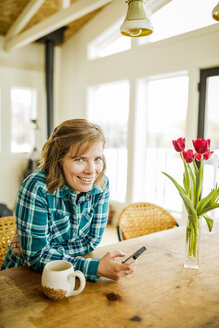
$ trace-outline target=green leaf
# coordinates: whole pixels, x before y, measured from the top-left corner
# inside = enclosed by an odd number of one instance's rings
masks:
[[[211,232],[213,227],[213,223],[214,223],[213,219],[210,218],[205,215],[206,216],[203,216],[206,221],[209,231]]]
[[[197,216],[197,215],[196,211],[193,205],[191,200],[189,198],[185,193],[181,193],[180,191],[180,195],[182,198],[186,208],[189,215]]]
[[[198,217],[199,216],[204,216],[202,215],[210,211],[219,207],[219,204],[217,203],[212,206],[205,208],[199,212],[197,212]]]
[[[213,195],[213,191],[211,191],[208,195],[199,201],[197,208],[197,212],[199,212],[203,210],[205,208],[210,206],[211,204],[211,200]]]
[[[213,204],[218,203],[219,197],[219,189],[217,185],[216,186],[212,191],[211,205],[215,205]]]
[[[168,174],[164,172],[161,172],[165,175],[173,182],[177,189],[178,189],[179,193],[182,193],[186,194],[185,190],[179,185],[175,179]]]
[[[180,195],[182,198],[185,206],[189,215],[197,215],[194,207],[191,200],[190,200],[185,191],[177,182],[175,179],[166,173],[165,172],[161,172],[164,174],[172,181],[178,190]]]
[[[197,212],[199,213],[205,211],[205,210],[210,208],[218,204],[219,192],[219,190],[216,184],[216,187],[213,189],[211,191],[208,195],[199,201],[197,208]]]
[[[188,189],[189,191],[188,184],[188,180],[186,178],[185,172],[183,175],[183,182],[184,188],[187,194],[188,194]]]

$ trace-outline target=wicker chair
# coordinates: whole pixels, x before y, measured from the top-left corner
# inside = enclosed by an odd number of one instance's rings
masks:
[[[117,230],[119,241],[137,237],[172,228],[178,225],[176,221],[170,213],[161,207],[151,203],[140,202],[131,204],[124,208],[119,217],[117,226]]]
[[[7,217],[1,217],[0,220],[0,267],[1,267],[10,244],[12,240],[12,238],[16,231],[16,218],[13,216],[9,216]]]

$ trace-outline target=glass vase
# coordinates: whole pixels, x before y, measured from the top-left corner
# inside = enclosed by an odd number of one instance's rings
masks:
[[[187,221],[186,234],[185,258],[184,265],[185,268],[198,269],[199,267],[199,253],[200,247],[201,227],[201,218],[196,215],[188,215]]]

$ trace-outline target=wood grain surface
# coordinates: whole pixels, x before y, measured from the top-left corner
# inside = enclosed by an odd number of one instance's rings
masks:
[[[90,256],[99,257],[111,250],[122,250],[129,255],[145,244],[147,250],[139,259],[135,273],[124,278],[117,282],[102,278],[96,283],[87,282],[84,291],[79,295],[59,301],[48,300],[43,294],[41,286],[41,274],[25,266],[11,269],[0,272],[0,328],[25,328],[58,327],[62,328],[73,327],[91,327],[130,328],[134,327],[177,328],[219,328],[219,227],[211,233],[202,232],[200,270],[184,269],[183,264],[184,258],[185,232],[184,228],[176,228],[102,247],[96,249]]]

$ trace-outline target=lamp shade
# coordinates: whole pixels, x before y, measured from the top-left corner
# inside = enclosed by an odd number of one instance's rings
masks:
[[[219,2],[214,9],[212,11],[212,17],[217,21],[219,21]]]
[[[128,0],[128,9],[127,14],[123,23],[120,28],[120,31],[123,35],[131,37],[140,37],[150,35],[153,31],[153,26],[150,21],[148,17],[149,13],[146,13],[146,10],[144,0]]]

